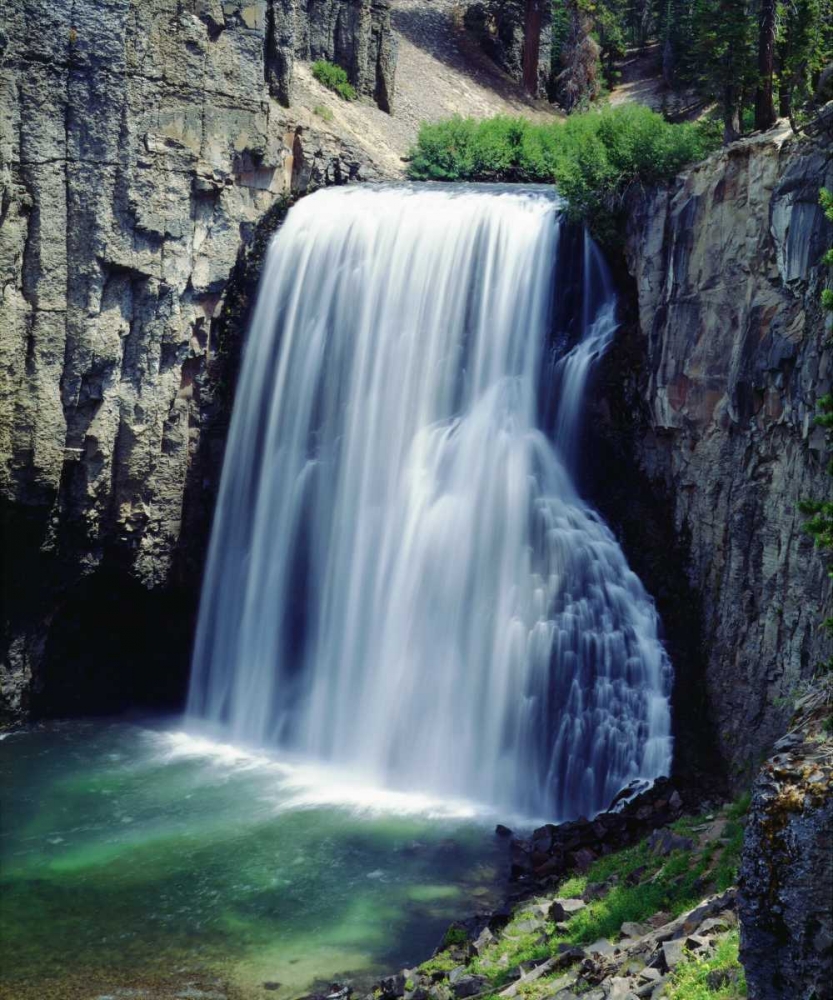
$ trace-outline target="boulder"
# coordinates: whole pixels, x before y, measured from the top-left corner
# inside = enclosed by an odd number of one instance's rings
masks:
[[[650,933],[652,929],[649,925],[633,922],[625,922],[621,925],[620,932],[622,937],[632,939],[640,938]]]
[[[677,965],[685,959],[686,955],[686,943],[680,939],[672,939],[662,943],[662,955],[665,969],[669,971],[673,970]]]
[[[567,921],[575,914],[586,908],[586,903],[580,899],[557,899],[549,906],[548,913],[548,918],[555,923],[561,923]]]
[[[466,998],[475,996],[483,992],[488,986],[488,981],[485,977],[476,975],[466,975],[459,978],[451,987],[455,997],[460,998]]]

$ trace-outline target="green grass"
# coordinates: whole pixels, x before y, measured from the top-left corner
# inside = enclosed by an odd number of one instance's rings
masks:
[[[314,114],[327,122],[332,122],[334,119],[334,114],[332,110],[326,106],[322,105],[316,105],[313,109]]]
[[[357,93],[355,89],[350,83],[346,71],[341,67],[325,60],[319,60],[312,64],[312,75],[323,85],[336,93],[346,101],[356,101]]]
[[[491,988],[498,990],[508,981],[509,971],[523,961],[546,958],[557,953],[561,944],[583,946],[602,938],[616,939],[624,921],[643,923],[661,910],[673,918],[697,905],[703,898],[732,884],[736,878],[743,833],[742,821],[750,800],[746,795],[726,811],[727,824],[722,841],[711,841],[701,848],[697,844],[697,836],[706,821],[704,817],[684,817],[670,827],[675,834],[692,837],[694,847],[664,856],[651,852],[647,840],[595,861],[585,874],[569,876],[559,887],[556,897],[579,898],[590,883],[604,883],[609,887],[602,897],[592,901],[568,921],[564,933],[557,933],[554,923],[547,922],[542,930],[525,933],[512,930],[530,916],[520,909],[499,939],[472,962],[471,971],[489,978]],[[678,1000],[699,1000],[700,994],[679,993]],[[716,966],[709,964],[704,976]],[[719,997],[736,995],[718,993]],[[447,963],[458,964],[448,957]]]
[[[622,218],[624,196],[633,185],[651,185],[670,179],[686,165],[704,157],[715,146],[711,134],[691,123],[671,124],[650,109],[635,104],[572,115],[566,122],[536,123],[520,118],[501,116],[481,121],[456,117],[421,127],[416,146],[411,150],[409,173],[412,179],[449,181],[468,180],[554,183],[567,200],[572,215],[587,220],[596,236],[607,242],[615,242]]]
[[[738,932],[732,932],[719,941],[714,954],[710,957],[702,959],[692,955],[675,969],[671,977],[671,983],[667,994],[668,1000],[736,1000],[748,996],[743,968],[740,964],[738,956]],[[709,974],[716,971],[737,972],[737,980],[716,988],[710,988],[708,984]]]
[[[715,884],[718,891],[723,891],[737,881],[744,836],[744,818],[749,808],[751,797],[748,793],[742,797],[727,810],[727,824],[724,833],[725,844],[715,870]]]

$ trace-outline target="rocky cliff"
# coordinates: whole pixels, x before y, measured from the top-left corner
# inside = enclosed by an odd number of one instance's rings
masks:
[[[324,59],[341,65],[358,91],[374,98],[381,109],[390,111],[393,104],[395,84],[396,40],[391,28],[390,0],[268,0],[266,7],[266,69],[271,94],[288,107],[292,102],[293,70],[295,59],[315,60]],[[215,7],[220,8],[219,0],[214,0]]]
[[[679,650],[684,670],[700,675],[681,679],[693,698],[704,688],[718,747],[738,787],[744,784],[787,725],[795,689],[828,654],[829,641],[819,625],[831,598],[823,560],[802,529],[799,499],[827,495],[824,434],[813,422],[818,398],[830,387],[833,356],[822,347],[828,335],[818,301],[827,274],[818,261],[833,237],[818,204],[818,188],[833,181],[829,149],[791,139],[787,128],[733,145],[685,173],[669,188],[636,198],[631,212],[626,252],[639,314],[632,339],[622,347],[637,361],[627,362],[621,352],[610,360],[622,366],[612,377],[624,382],[634,428],[633,460],[666,505],[682,565],[666,568],[682,576],[692,598],[691,648]],[[666,616],[680,616],[681,590]],[[657,539],[643,536],[640,543],[656,547]]]
[[[153,683],[168,691],[170,662],[187,654],[197,579],[182,579],[181,601],[174,594],[183,542],[183,510],[206,411],[200,392],[229,275],[261,216],[284,192],[378,175],[366,155],[332,135],[302,127],[269,95],[270,48],[277,10],[293,6],[269,0],[97,0],[36,0],[23,4],[0,1],[0,396],[0,502],[3,514],[4,623],[0,655],[0,705],[6,717],[20,717],[58,654],[63,658],[68,708],[111,686],[134,658],[137,678],[160,673]],[[360,38],[379,40],[386,3],[343,2],[297,7],[306,47],[334,54],[361,67],[373,61]],[[132,680],[123,677],[126,698],[140,695]],[[58,635],[64,652],[50,653]]]

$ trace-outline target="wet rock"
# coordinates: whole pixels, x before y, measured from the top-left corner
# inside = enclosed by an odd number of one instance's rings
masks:
[[[560,825],[550,824],[535,830],[529,839],[513,838],[511,849],[511,877],[528,884],[546,884],[572,870],[585,871],[599,856],[634,843],[653,831],[668,824],[683,814],[685,797],[669,779],[662,778],[653,783],[651,787],[617,806],[617,811],[600,814],[591,821],[581,818]]]
[[[453,984],[452,988],[455,997],[462,998],[466,998],[474,996],[484,991],[488,984],[488,980],[484,977],[475,975],[465,975],[456,980]]]
[[[404,996],[405,991],[406,975],[403,973],[380,980],[379,987],[384,1000],[392,1000]]]
[[[668,829],[654,831],[649,838],[648,843],[649,848],[653,853],[666,856],[676,851],[689,851],[693,848],[694,844],[691,838],[678,835]]]
[[[505,837],[511,837],[513,834],[512,830],[502,824],[498,824],[495,829],[496,836]]]
[[[588,847],[584,847],[575,852],[571,852],[569,856],[570,866],[573,869],[582,872],[588,870],[593,863],[598,858],[598,854]]]
[[[477,954],[482,954],[496,939],[495,935],[491,929],[487,926],[482,929],[472,944],[472,950]]]

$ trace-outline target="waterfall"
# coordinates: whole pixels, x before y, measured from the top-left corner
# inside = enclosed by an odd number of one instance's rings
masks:
[[[454,794],[553,819],[595,814],[627,781],[669,772],[671,667],[660,641],[656,609],[602,518],[578,495],[572,472],[588,370],[615,332],[615,298],[604,262],[591,241],[564,221],[555,195],[543,189],[360,186],[319,191],[294,206],[269,249],[239,381],[207,565],[187,706],[190,714],[223,724],[236,740],[272,745],[348,766],[392,787]]]

